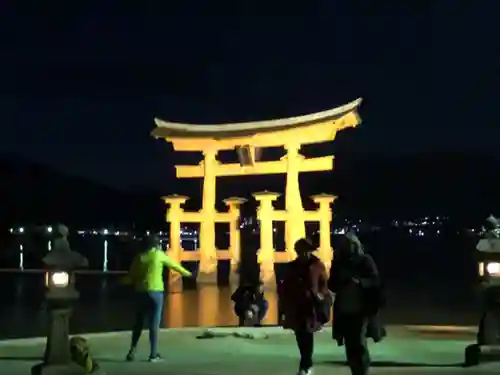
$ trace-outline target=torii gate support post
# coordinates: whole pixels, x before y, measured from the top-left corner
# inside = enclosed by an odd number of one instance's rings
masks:
[[[239,284],[239,279],[238,270],[240,259],[241,244],[240,235],[240,206],[247,201],[246,199],[237,197],[231,197],[222,201],[228,206],[228,211],[231,216],[229,223],[230,239],[230,244],[229,251],[231,260],[229,281],[232,288],[237,288]]]
[[[285,222],[285,243],[286,251],[292,259],[296,256],[294,248],[296,241],[305,236],[304,209],[303,209],[299,183],[299,173],[301,170],[301,163],[304,158],[299,152],[301,147],[300,143],[294,141],[284,145],[287,152],[284,158],[286,161],[286,182],[285,207],[287,214],[287,219]]]
[[[328,272],[329,272],[333,258],[333,250],[331,244],[331,235],[330,226],[332,219],[332,211],[331,206],[337,197],[332,195],[324,194],[320,194],[311,196],[312,200],[319,205],[317,211],[319,214],[319,221],[320,243],[317,252],[318,257],[323,261]]]
[[[267,288],[274,288],[276,284],[274,266],[274,250],[275,252],[273,241],[273,202],[282,194],[264,191],[266,192],[253,193],[254,198],[259,202],[259,207],[257,211],[257,218],[260,224],[260,247],[258,251],[258,261],[260,265],[260,276],[262,281]]]
[[[185,196],[175,195],[172,195],[163,197],[164,202],[168,205],[166,217],[166,221],[170,223],[169,244],[169,249],[166,253],[176,262],[181,262],[182,260],[181,231],[181,223],[184,212],[182,206],[189,198]],[[169,272],[168,282],[169,292],[178,292],[182,290],[182,277],[177,272]]]
[[[215,207],[216,199],[216,170],[219,163],[216,158],[217,154],[216,149],[209,148],[203,151],[204,158],[202,165],[204,173],[203,190],[203,197],[202,208],[200,212],[200,253],[199,272],[198,277],[202,283],[207,283],[212,284],[217,282],[217,262],[215,238],[215,223],[216,211]]]

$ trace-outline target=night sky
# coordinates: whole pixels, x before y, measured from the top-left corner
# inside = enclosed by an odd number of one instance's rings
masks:
[[[113,186],[131,188],[159,188],[166,185],[175,159],[169,145],[150,138],[154,117],[180,122],[211,123],[269,119],[304,114],[332,108],[359,97],[364,97],[361,113],[364,125],[342,137],[331,147],[396,157],[409,152],[446,151],[487,152],[500,155],[497,145],[500,135],[499,106],[500,66],[499,29],[500,3],[496,1],[334,1],[156,1],[128,2],[106,0],[97,2],[60,2],[57,9],[44,4],[25,10],[12,1],[0,4],[1,60],[0,101],[2,129],[0,152],[10,153]],[[177,163],[188,160],[182,155],[175,155]]]

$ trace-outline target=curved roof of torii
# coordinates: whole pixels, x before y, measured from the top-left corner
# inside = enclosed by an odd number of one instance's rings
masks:
[[[165,121],[155,118],[155,122],[157,126],[152,132],[152,136],[159,138],[179,137],[186,138],[214,138],[247,136],[258,133],[290,129],[338,118],[339,118],[352,111],[355,111],[363,100],[359,98],[349,103],[329,110],[311,114],[280,119],[251,122],[219,124],[213,125],[190,124],[170,122]]]

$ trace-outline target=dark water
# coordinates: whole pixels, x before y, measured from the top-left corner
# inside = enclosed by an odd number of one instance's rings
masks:
[[[457,237],[426,239],[412,239],[374,234],[364,239],[368,249],[377,262],[385,283],[388,299],[388,305],[384,312],[384,321],[389,324],[457,324],[476,325],[478,316],[478,299],[475,293],[475,265],[472,251],[474,244],[470,239]],[[95,273],[77,274],[77,288],[82,295],[75,307],[71,323],[71,333],[129,330],[133,317],[133,311],[130,291],[118,284],[119,274],[113,273]],[[43,272],[0,272],[0,282],[2,286],[2,301],[0,305],[0,338],[44,336],[47,318],[44,306]],[[165,294],[164,327],[233,325],[237,322],[233,314],[229,287],[190,285],[189,289],[181,293]],[[270,303],[270,310],[265,323],[277,324],[277,295],[269,290],[267,297]],[[95,268],[99,269],[97,260],[102,259],[102,253],[94,246]],[[124,256],[121,260],[122,267],[112,267],[126,269],[130,259]],[[219,271],[224,274],[226,267],[221,267]],[[115,251],[114,258],[119,258]]]

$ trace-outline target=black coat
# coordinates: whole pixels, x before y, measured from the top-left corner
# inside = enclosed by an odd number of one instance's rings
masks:
[[[353,258],[347,259],[336,259],[332,264],[328,285],[330,290],[337,295],[347,283],[352,282],[351,278],[358,279],[363,291],[363,297],[361,313],[367,321],[367,331],[366,336],[371,338],[377,342],[383,339],[386,333],[379,315],[380,310],[385,304],[385,299],[382,285],[377,267],[371,256],[367,254],[361,254]],[[332,332],[333,338],[337,340],[339,344],[342,344],[344,335],[342,328],[342,319],[346,317],[338,313],[338,303],[334,303]]]

